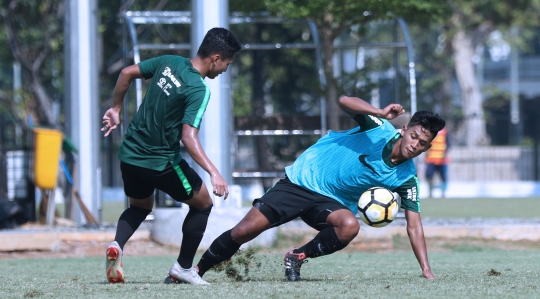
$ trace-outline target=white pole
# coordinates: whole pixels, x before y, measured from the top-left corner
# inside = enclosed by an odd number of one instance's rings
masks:
[[[202,121],[199,133],[199,138],[208,157],[217,168],[230,187],[232,183],[231,163],[232,159],[231,151],[232,141],[232,115],[230,73],[226,72],[213,79],[205,79],[205,83],[210,89],[211,93],[211,97]],[[215,27],[228,28],[228,23],[229,9],[227,0],[192,0],[192,11],[191,24],[192,28],[191,45],[191,58],[195,57],[198,49],[207,31]],[[212,195],[212,186],[209,175],[199,167],[195,167],[209,190]],[[220,207],[222,198],[214,197],[214,203],[216,207]]]
[[[98,81],[97,66],[98,62],[97,55],[97,9],[96,0],[79,1],[75,0],[68,0],[68,18],[67,18],[69,34],[68,60],[66,82],[69,86],[67,95],[70,108],[68,123],[68,133],[79,152],[75,162],[74,186],[78,188],[80,195],[84,203],[94,216],[99,219],[98,213],[101,184],[98,183],[99,155],[100,148],[99,143],[99,102],[97,85]],[[78,224],[85,224],[86,220],[80,210],[72,215]]]

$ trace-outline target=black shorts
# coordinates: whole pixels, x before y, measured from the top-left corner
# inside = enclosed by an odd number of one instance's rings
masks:
[[[177,201],[184,201],[193,198],[193,192],[200,189],[202,185],[202,180],[198,174],[189,166],[185,160],[181,160],[175,168],[169,162],[163,171],[158,171],[129,164],[122,162],[120,166],[124,185],[124,189],[126,196],[136,199],[144,199],[153,194],[156,188],[166,193],[172,198]]]
[[[257,199],[253,202],[254,207],[258,208],[270,222],[273,228],[299,217],[307,224],[320,231],[328,226],[326,220],[329,214],[336,210],[347,209],[344,205],[329,197],[322,195],[299,186],[291,182],[287,177],[279,181],[266,193],[261,198]],[[268,211],[269,209],[261,208],[263,204],[270,207],[273,211]]]

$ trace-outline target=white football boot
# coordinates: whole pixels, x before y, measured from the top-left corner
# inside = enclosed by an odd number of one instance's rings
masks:
[[[108,282],[112,284],[117,283],[124,283],[123,267],[122,262],[122,258],[123,252],[122,250],[116,241],[113,241],[108,247],[106,251],[106,273]]]
[[[182,268],[176,261],[169,271],[169,275],[172,281],[182,282],[186,283],[195,284],[210,284],[204,280],[200,277],[196,268],[194,267],[187,269]]]

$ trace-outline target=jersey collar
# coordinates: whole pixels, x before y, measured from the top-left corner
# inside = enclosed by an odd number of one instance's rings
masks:
[[[391,156],[393,148],[397,140],[402,137],[400,133],[398,132],[393,138],[389,140],[387,144],[385,146],[382,153],[382,158],[386,165],[390,167],[395,167],[403,162],[397,164],[391,161]]]

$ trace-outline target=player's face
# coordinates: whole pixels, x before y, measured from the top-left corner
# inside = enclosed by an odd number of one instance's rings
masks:
[[[402,136],[402,141],[400,147],[400,151],[402,156],[406,159],[411,159],[415,157],[428,150],[431,146],[431,142],[433,137],[430,131],[426,129],[419,125],[414,125],[409,128],[403,127],[401,132]]]
[[[227,59],[223,59],[219,56],[215,56],[211,58],[213,59],[212,64],[212,65],[207,75],[209,79],[213,79],[215,78],[222,73],[226,71],[227,71],[229,65],[233,62],[235,57],[234,56],[231,58]]]

